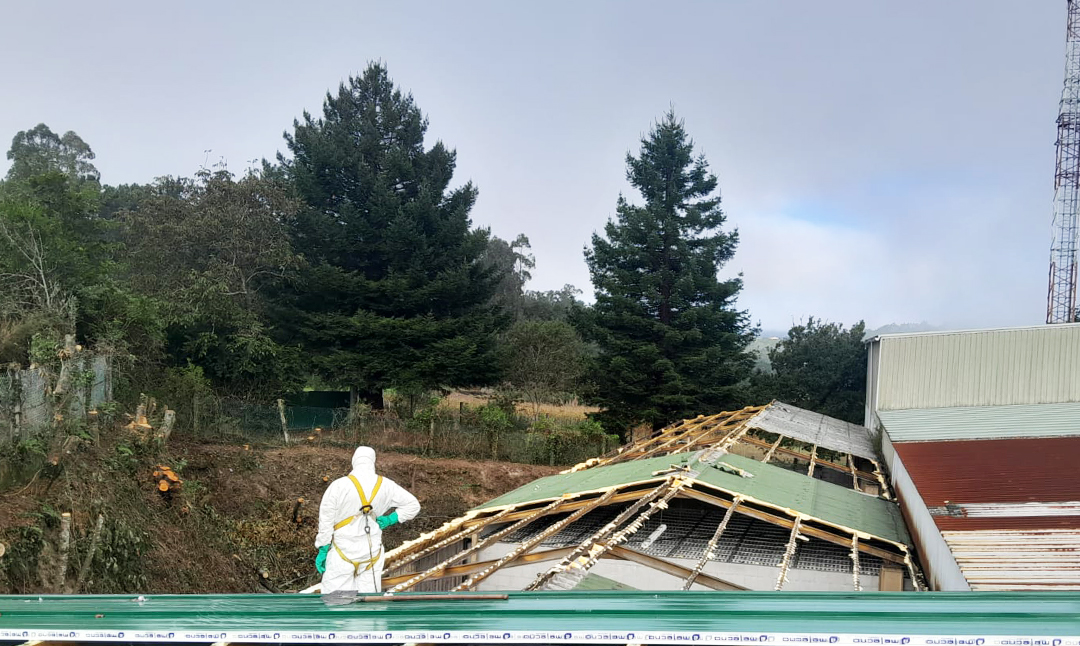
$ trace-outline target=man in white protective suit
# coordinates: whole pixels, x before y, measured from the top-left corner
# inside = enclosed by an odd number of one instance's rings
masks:
[[[320,593],[325,594],[341,590],[369,593],[380,592],[384,557],[382,545],[382,531],[393,524],[407,521],[417,516],[421,505],[413,495],[391,480],[375,473],[375,450],[362,445],[354,453],[352,460],[352,471],[346,476],[331,483],[322,497],[319,516],[319,528],[315,543],[319,551],[316,561],[316,570],[323,574]]]

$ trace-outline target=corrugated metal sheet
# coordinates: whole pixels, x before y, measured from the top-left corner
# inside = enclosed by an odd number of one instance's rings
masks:
[[[974,590],[1080,590],[1080,530],[1012,531],[945,531],[943,535],[969,582]]]
[[[868,495],[776,466],[734,454],[726,454],[722,461],[750,475],[742,477],[698,461],[700,452],[626,462],[545,477],[481,505],[476,509],[489,509],[557,499],[567,494],[594,491],[631,483],[662,480],[665,476],[656,474],[666,472],[674,465],[696,471],[695,480],[730,492],[742,494],[774,506],[795,511],[832,524],[864,532],[896,543],[909,544],[910,540],[897,505],[890,501]]]
[[[30,640],[71,641],[73,636],[36,634],[73,631],[93,634],[84,641],[121,643],[218,642],[259,643],[588,643],[837,644],[971,644],[1076,645],[1080,595],[1072,592],[998,593],[887,593],[875,594],[776,592],[560,592],[510,593],[505,600],[358,603],[330,608],[316,595],[256,595],[90,596],[60,595],[0,597],[0,638],[19,644]]]
[[[875,460],[876,456],[870,431],[864,427],[779,402],[774,402],[752,420],[751,427],[779,434],[836,451],[846,452],[870,460]]]
[[[935,516],[944,516],[970,518],[997,517],[1064,516],[1080,516],[1080,501],[1065,501],[1061,502],[992,503],[950,503],[940,507],[931,508],[930,513]]]
[[[881,336],[872,341],[871,359],[877,364],[868,368],[868,375],[873,375],[870,397],[876,404],[876,411],[886,410],[1070,402],[1080,402],[1080,325],[1056,325],[1050,326],[961,332],[890,335]]]
[[[1068,586],[1080,590],[1080,503],[1080,471],[1075,468],[1076,455],[1080,455],[1080,437],[904,443],[891,444],[910,477],[968,583],[975,589],[994,590],[1040,589],[1045,586]],[[920,539],[930,531],[926,526],[917,528]]]
[[[893,487],[897,494],[902,512],[918,552],[919,558],[931,589],[941,591],[965,591],[971,589],[950,550],[914,483],[887,436],[882,440],[882,453],[892,478]]]
[[[1075,464],[1080,451],[1080,438],[1017,439],[906,443],[893,444],[928,507],[939,507],[947,504],[1044,502],[1049,503],[1080,500],[1080,471]],[[1044,527],[1052,518],[1044,516],[1018,517],[1025,527]],[[949,521],[969,522],[976,519],[938,517],[938,524]],[[990,518],[991,523],[1006,520]],[[1075,525],[1080,528],[1080,516]]]
[[[1080,403],[1057,403],[1002,406],[984,406],[894,410],[878,411],[878,417],[892,441],[897,443],[908,442],[1009,438],[1072,437],[1080,436]]]

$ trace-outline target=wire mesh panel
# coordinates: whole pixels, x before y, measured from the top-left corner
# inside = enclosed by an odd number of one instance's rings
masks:
[[[14,371],[0,372],[0,445],[7,444],[16,440],[18,433],[18,411],[21,398],[18,373]]]
[[[625,546],[638,552],[662,558],[699,559],[704,553],[709,541],[722,521],[727,510],[691,501],[676,501],[667,509],[654,515],[626,540]],[[721,536],[714,551],[713,561],[762,566],[778,566],[781,562],[790,533],[788,529],[736,513]],[[851,573],[852,563],[849,548],[812,537],[808,542],[800,541],[791,567],[795,569]],[[578,545],[613,520],[628,504],[607,506],[593,511],[544,541],[541,545],[549,549]],[[537,535],[555,523],[565,518],[568,514],[555,514],[538,520],[503,538],[503,543],[521,543]],[[860,574],[877,575],[881,567],[882,559],[863,553],[860,557]]]
[[[90,389],[90,393],[89,404],[91,408],[96,407],[111,399],[111,383],[109,377],[109,363],[107,358],[103,356],[98,356],[93,358],[91,365],[91,369],[93,373],[93,380]]]
[[[465,547],[462,542],[457,542],[434,552],[406,566],[394,569],[392,573],[395,576],[407,574],[413,574],[423,572],[453,556],[464,551]],[[451,576],[453,577],[430,578],[415,585],[411,590],[415,592],[445,592],[451,590],[465,580],[467,576]],[[471,562],[475,560],[475,555],[464,560],[451,563],[458,564],[464,562]],[[384,577],[388,574],[384,572]]]
[[[20,417],[21,435],[25,438],[45,427],[52,417],[51,407],[46,396],[46,379],[41,370],[25,370],[19,372],[22,400]]]

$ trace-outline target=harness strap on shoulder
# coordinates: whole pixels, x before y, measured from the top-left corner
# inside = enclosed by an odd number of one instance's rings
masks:
[[[334,525],[334,530],[340,529],[348,525],[361,515],[365,515],[371,513],[372,509],[372,503],[380,489],[383,479],[381,475],[378,476],[376,482],[369,499],[365,493],[362,486],[357,478],[350,473],[348,477],[358,492],[361,502],[361,507],[359,513],[342,520]]]

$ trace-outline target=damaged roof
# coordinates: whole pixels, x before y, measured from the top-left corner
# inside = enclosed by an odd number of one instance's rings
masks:
[[[865,427],[779,402],[775,402],[765,407],[751,423],[754,428],[801,440],[808,443],[825,447],[840,452],[846,452],[870,460],[877,459],[872,433]]]
[[[908,544],[910,540],[897,505],[890,501],[833,485],[789,470],[734,454],[727,454],[713,464],[702,462],[705,451],[640,460],[545,477],[483,504],[477,510],[494,510],[553,500],[566,496],[635,484],[661,483],[673,467],[695,481],[721,490],[733,496],[740,495],[782,510],[789,510],[840,527],[876,536],[899,544]]]
[[[568,589],[580,584],[601,557],[632,561],[683,579],[684,590],[696,585],[722,590],[745,589],[704,572],[707,563],[731,558],[729,537],[723,535],[729,525],[763,538],[756,562],[778,566],[776,589],[783,587],[790,567],[830,562],[829,572],[852,572],[854,589],[861,589],[859,574],[876,573],[883,561],[904,571],[915,588],[920,586],[904,521],[878,467],[867,429],[776,403],[687,420],[662,429],[656,435],[509,492],[386,554],[384,584],[392,593],[411,590],[428,580],[443,579],[455,590],[471,590],[500,568],[554,560],[559,564],[538,575],[525,590]],[[669,553],[658,554],[652,540],[680,517],[664,542]],[[478,562],[482,551],[497,544],[506,546],[499,559]],[[664,556],[681,558],[695,568],[664,560]],[[766,523],[753,530],[747,523]]]
[[[625,445],[610,453],[574,466],[570,471],[574,471],[626,461],[716,447],[725,452],[738,444],[755,444],[767,450],[763,462],[784,454],[842,470],[858,469],[855,458],[868,463],[877,471],[877,454],[874,434],[864,427],[778,402],[680,421],[662,429],[651,437]],[[843,464],[816,455],[816,448],[825,449],[828,453],[846,457]],[[884,488],[884,478],[870,473],[863,473],[869,478],[876,478]]]

